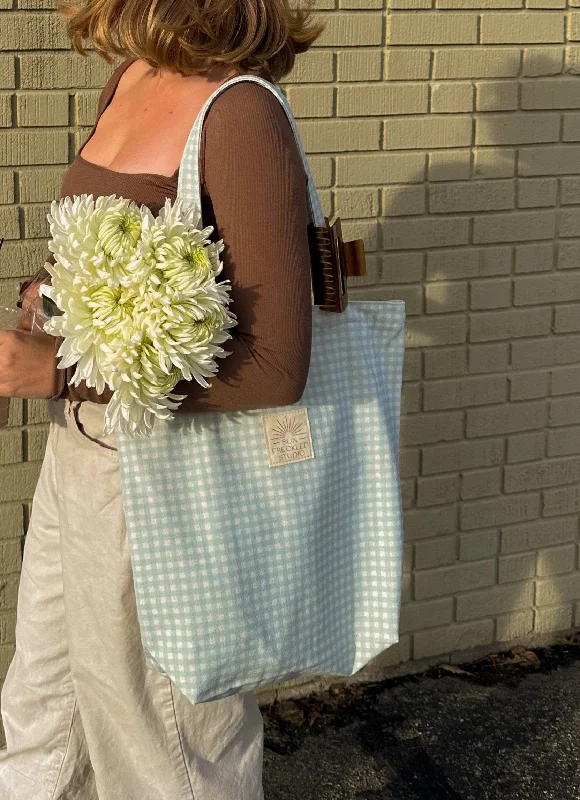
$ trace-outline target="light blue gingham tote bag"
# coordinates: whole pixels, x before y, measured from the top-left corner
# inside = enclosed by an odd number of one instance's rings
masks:
[[[177,414],[170,420],[156,420],[151,436],[116,435],[122,491],[141,634],[148,666],[169,676],[192,702],[207,701],[306,675],[352,675],[398,639],[402,576],[402,519],[398,465],[400,398],[404,349],[405,310],[403,301],[350,301],[342,313],[330,313],[313,304],[311,363],[303,397],[294,405],[241,411]],[[308,178],[311,222],[324,227],[324,217],[290,105],[279,88],[260,78],[244,74],[222,84],[204,104],[188,138],[181,165],[177,195],[201,206],[198,161],[203,121],[210,104],[227,87],[241,80],[256,81],[272,91],[282,104],[295,133]]]

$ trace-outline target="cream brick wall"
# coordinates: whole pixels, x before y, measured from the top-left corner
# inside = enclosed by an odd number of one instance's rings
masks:
[[[300,58],[284,86],[294,109],[327,214],[341,217],[346,236],[365,238],[369,276],[349,279],[351,299],[405,299],[408,323],[401,461],[406,518],[405,577],[400,641],[365,671],[366,677],[415,670],[433,661],[456,660],[515,642],[533,642],[580,624],[580,564],[577,541],[580,483],[580,12],[566,9],[562,0],[487,0],[392,0],[386,9],[381,0],[319,0],[318,12],[328,26],[315,49]],[[0,226],[6,241],[1,256],[0,303],[14,303],[19,280],[37,271],[45,256],[48,204],[57,195],[61,176],[92,125],[98,95],[112,68],[94,57],[85,60],[71,52],[61,22],[45,0],[0,0],[0,167]],[[14,401],[9,428],[0,434],[0,676],[5,673],[13,652],[17,584],[22,542],[48,431],[45,403]]]

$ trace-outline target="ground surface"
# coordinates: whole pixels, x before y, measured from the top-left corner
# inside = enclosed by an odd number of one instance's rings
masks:
[[[460,667],[439,667],[419,676],[410,676],[363,687],[338,687],[324,694],[263,708],[266,726],[265,777],[265,800],[509,800],[580,800],[580,638],[578,634],[551,648],[531,651],[520,648]]]

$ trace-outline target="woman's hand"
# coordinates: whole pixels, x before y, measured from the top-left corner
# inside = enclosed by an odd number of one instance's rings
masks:
[[[48,399],[54,395],[56,342],[55,337],[44,332],[30,333],[18,330],[0,330],[0,396],[34,399]]]

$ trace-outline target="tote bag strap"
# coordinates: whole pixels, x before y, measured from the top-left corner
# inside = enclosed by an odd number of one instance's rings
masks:
[[[201,191],[199,171],[199,155],[201,147],[202,130],[205,117],[213,101],[230,86],[238,82],[249,81],[261,84],[275,95],[282,106],[290,123],[302,160],[308,183],[309,222],[318,227],[325,227],[325,217],[291,108],[287,100],[279,88],[270,82],[260,77],[252,75],[241,75],[230,79],[221,84],[207,100],[197,116],[186,143],[179,171],[177,195],[193,203],[201,218],[202,209],[201,200]]]

